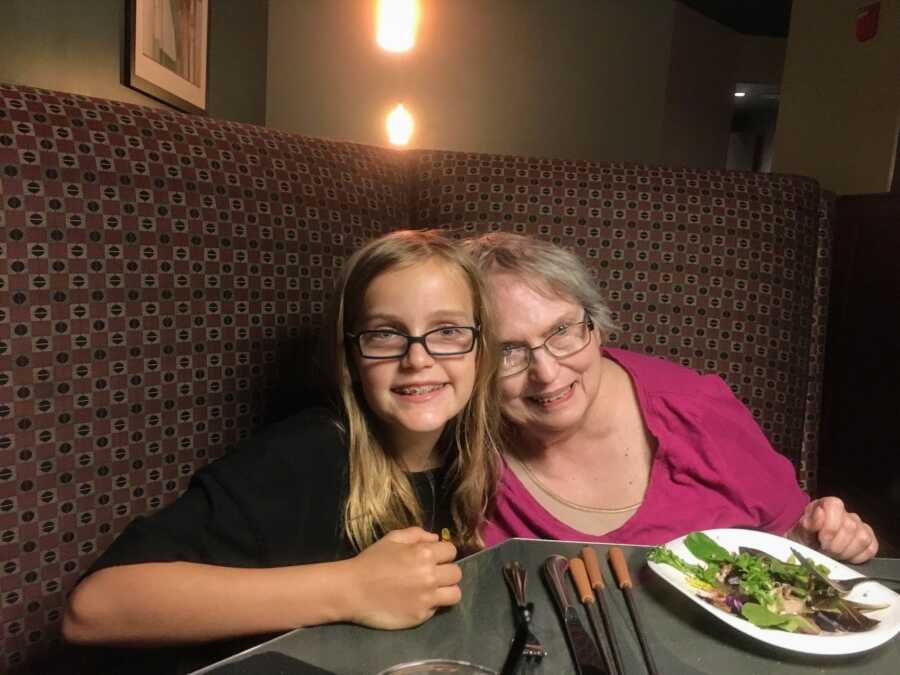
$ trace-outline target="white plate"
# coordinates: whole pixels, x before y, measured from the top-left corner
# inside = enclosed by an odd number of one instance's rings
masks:
[[[888,641],[900,632],[900,595],[877,583],[867,583],[856,587],[848,597],[854,600],[875,604],[889,604],[889,608],[865,614],[880,622],[878,626],[866,632],[815,635],[797,634],[777,629],[757,627],[748,621],[719,609],[696,595],[698,590],[687,584],[685,575],[671,566],[647,561],[653,571],[707,611],[739,631],[777,647],[804,653],[832,655],[857,653],[871,649]],[[781,560],[788,560],[792,547],[819,564],[824,564],[830,571],[829,576],[838,579],[861,577],[858,572],[814,550],[781,537],[751,530],[731,529],[714,529],[703,532],[726,549],[735,553],[740,546],[752,547],[770,554]],[[701,563],[687,550],[682,537],[665,545],[688,563]]]

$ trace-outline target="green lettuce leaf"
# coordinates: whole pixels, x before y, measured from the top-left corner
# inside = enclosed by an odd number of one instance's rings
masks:
[[[684,542],[686,547],[694,556],[703,561],[720,563],[723,562],[731,562],[733,558],[732,554],[714,541],[709,536],[702,532],[692,532],[686,536]]]
[[[754,603],[744,603],[741,609],[742,616],[756,626],[764,628],[778,628],[790,632],[798,632],[812,634],[817,634],[822,631],[817,625],[804,617],[796,614],[780,614],[771,611],[761,605]]]

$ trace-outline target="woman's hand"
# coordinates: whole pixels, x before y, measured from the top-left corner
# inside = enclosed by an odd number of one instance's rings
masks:
[[[829,556],[856,564],[864,562],[874,557],[878,550],[878,543],[872,528],[861,520],[857,514],[847,512],[841,499],[834,497],[825,497],[812,501],[807,505],[801,518],[786,535],[789,538],[822,551]]]
[[[349,621],[381,629],[399,629],[418,625],[432,616],[439,607],[453,605],[459,602],[462,594],[458,585],[462,576],[461,569],[454,562],[456,550],[452,543],[439,541],[438,535],[416,527],[393,531],[349,561],[351,605]]]

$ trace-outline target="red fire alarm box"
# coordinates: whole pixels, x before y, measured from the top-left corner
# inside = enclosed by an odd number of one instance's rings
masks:
[[[859,42],[864,42],[869,40],[877,35],[880,4],[880,2],[875,2],[859,8],[856,15],[856,37]]]

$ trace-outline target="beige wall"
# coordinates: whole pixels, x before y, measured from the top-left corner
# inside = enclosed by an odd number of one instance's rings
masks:
[[[661,161],[666,164],[713,168],[722,168],[726,165],[731,120],[734,103],[734,78],[739,34],[677,2],[675,8],[673,34],[664,109]]]
[[[80,3],[63,3],[44,0],[14,0],[3,4],[0,26],[0,81],[15,83],[159,107],[163,105],[121,84],[121,62],[126,3],[113,0],[96,0]]]
[[[787,38],[746,35],[736,33],[736,60],[734,74],[734,82],[773,84],[781,83],[783,73],[787,44]]]
[[[825,186],[841,194],[883,192],[889,189],[900,116],[900,0],[881,0],[880,31],[875,39],[862,43],[856,42],[854,26],[856,12],[861,3],[856,0],[794,0],[783,82],[783,91],[775,138],[773,170],[814,176]]]
[[[396,102],[403,101],[414,114],[418,125],[412,147],[582,158],[660,161],[664,105],[675,2],[660,0],[422,0],[423,18],[416,47],[406,55],[392,55],[379,50],[373,40],[373,2],[366,0],[270,0],[267,125],[297,133],[385,145],[384,116]]]
[[[46,88],[157,107],[167,106],[122,84],[122,65],[125,23],[125,0],[0,0],[0,81]],[[263,124],[265,119],[267,0],[210,0],[208,112],[212,117]]]

